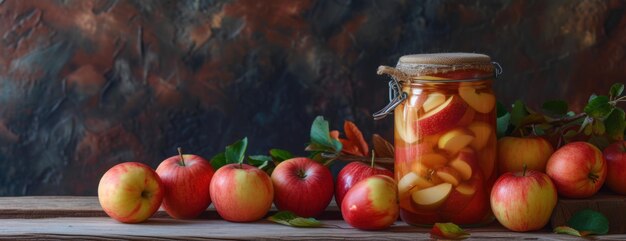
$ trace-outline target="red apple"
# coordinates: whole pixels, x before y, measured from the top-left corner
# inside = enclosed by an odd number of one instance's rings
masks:
[[[415,124],[416,133],[420,135],[430,135],[451,129],[456,126],[465,114],[466,113],[467,105],[459,96],[451,96],[443,103],[421,116]]]
[[[499,173],[513,172],[522,171],[524,163],[529,170],[535,170],[545,172],[546,165],[549,158],[554,153],[554,149],[550,143],[545,139],[541,137],[504,137],[499,139],[497,145],[499,168]]]
[[[606,181],[606,185],[613,191],[622,195],[626,195],[626,141],[620,141],[612,144],[605,148],[603,154],[605,159],[607,163],[607,169],[608,171]]]
[[[211,199],[216,210],[221,217],[228,221],[237,222],[250,222],[259,220],[267,214],[271,206],[274,195],[274,191],[271,179],[264,171],[253,166],[245,164],[228,164],[217,170],[213,176],[209,187]]]
[[[161,204],[163,197],[163,186],[159,177],[151,168],[144,164],[136,162],[126,162],[114,166],[103,175],[99,183],[98,190],[98,197],[100,204],[105,212],[111,217],[116,220],[125,223],[137,223],[146,220],[156,212]]]
[[[504,226],[510,230],[520,232],[538,230],[544,227],[549,220],[557,201],[557,194],[556,187],[548,176],[541,172],[533,170],[513,173],[509,172],[504,174],[497,179],[490,194],[491,207],[497,220]]]
[[[273,172],[271,177],[274,187],[275,193],[274,202],[278,209],[290,211],[299,216],[306,217],[313,217],[317,216],[323,212],[331,201],[333,194],[333,179],[330,170],[326,167],[308,158],[298,157],[300,158],[294,158],[284,161],[277,165]]]
[[[372,165],[367,165],[361,162],[352,162],[347,165],[338,173],[336,182],[335,187],[335,200],[338,207],[341,207],[341,203],[343,199],[346,192],[359,181],[371,176],[380,174],[381,175],[385,175],[393,178],[393,173],[385,168],[380,167]]]
[[[160,177],[164,187],[165,192],[162,205],[163,208],[171,217],[179,219],[191,219],[196,217],[202,213],[211,203],[209,188],[214,171],[210,163],[201,157],[196,155],[183,155],[178,147],[179,154],[166,159],[159,165],[156,171]]]
[[[399,211],[397,196],[397,188],[394,180],[390,177],[386,175],[374,175],[359,182],[347,192],[341,206],[342,215],[345,221],[350,225],[356,228],[366,230],[377,230],[384,229],[390,226],[397,220]]]
[[[607,175],[607,165],[600,150],[591,144],[586,142],[572,142],[558,149],[549,159],[546,168],[546,172],[554,182],[560,195],[571,198],[586,198],[595,194],[602,187]]]

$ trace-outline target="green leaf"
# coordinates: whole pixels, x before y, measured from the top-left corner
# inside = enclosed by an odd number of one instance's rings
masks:
[[[620,83],[616,83],[612,85],[610,89],[610,94],[611,98],[615,98],[621,95],[624,90],[624,84]]]
[[[511,122],[515,127],[519,127],[522,121],[529,113],[526,108],[524,104],[521,100],[518,100],[514,102],[511,113]]]
[[[498,101],[497,104],[497,137],[500,138],[506,135],[510,124],[511,115],[506,109],[502,103]]]
[[[248,142],[247,137],[244,138],[226,147],[225,154],[226,159],[227,163],[242,163],[244,159],[245,155],[245,150],[246,152]]]
[[[610,114],[614,107],[609,102],[609,97],[605,96],[597,96],[594,98],[592,97],[589,101],[587,105],[585,106],[584,111],[588,115],[594,118],[600,119],[604,119]]]
[[[294,157],[293,154],[286,150],[280,149],[272,149],[268,152],[270,152],[270,155],[275,161],[280,162],[290,159]]]
[[[559,227],[554,228],[553,232],[559,234],[566,234],[580,237],[584,237],[590,234],[587,232],[580,232],[577,230],[567,226],[557,226]]]
[[[569,109],[567,102],[558,100],[551,100],[553,101],[548,101],[543,104],[542,106],[542,110],[548,114],[554,116],[563,116],[567,114],[568,112],[568,107]]]
[[[263,165],[267,165],[268,163],[273,161],[273,160],[270,156],[264,155],[251,155],[253,156],[248,156],[248,162],[249,164],[254,166],[259,167]]]
[[[313,218],[306,218],[300,217],[289,211],[281,211],[267,218],[270,221],[281,224],[294,227],[322,227],[323,223]]]
[[[606,128],[606,132],[609,137],[610,138],[615,141],[622,140],[624,139],[624,132],[626,129],[626,116],[624,111],[620,108],[615,108],[607,118],[604,123]]]
[[[604,122],[597,120],[593,122],[593,133],[597,135],[602,135],[604,134],[606,129],[605,128]]]
[[[342,145],[339,141],[330,137],[329,123],[321,116],[315,118],[311,127],[310,134],[311,142],[320,146],[332,148],[333,151],[337,152],[341,151]]]
[[[216,170],[217,170],[223,166],[228,164],[230,163],[227,163],[224,152],[221,152],[212,157],[210,163],[212,167]]]
[[[572,228],[581,232],[587,232],[590,234],[607,234],[609,230],[609,224],[608,219],[601,213],[590,209],[586,209],[576,213],[568,220],[567,225]]]
[[[468,238],[470,234],[465,231],[457,225],[453,223],[435,223],[433,227],[430,232],[431,235],[442,238],[447,239],[461,239]]]

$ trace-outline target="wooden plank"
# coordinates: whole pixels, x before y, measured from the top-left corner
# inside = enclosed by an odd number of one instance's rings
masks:
[[[66,217],[107,217],[106,213],[102,210],[97,197],[93,196],[25,196],[23,197],[0,197],[0,219],[23,218],[43,218]],[[323,219],[341,219],[341,214],[333,199],[326,211],[318,218]],[[212,205],[198,218],[205,219],[221,219]],[[167,213],[160,208],[152,217],[168,217]],[[270,214],[274,214],[277,210],[273,205]]]
[[[609,220],[609,233],[614,234],[621,234],[626,233],[626,196],[606,193],[599,193],[590,198],[584,199],[575,199],[559,198],[559,199],[551,217],[551,224],[552,228],[566,224],[566,223],[574,213],[584,209],[591,209],[603,213]]]
[[[183,239],[188,240],[211,239],[247,240],[251,239],[272,240],[330,240],[341,239],[364,240],[430,240],[428,229],[415,227],[398,222],[390,229],[376,232],[362,231],[352,228],[342,221],[336,220],[327,220],[323,221],[330,227],[317,229],[311,228],[294,228],[262,221],[250,223],[232,223],[220,220],[176,220],[168,218],[154,218],[145,223],[137,224],[123,224],[106,217],[81,217],[75,218],[17,219],[0,219],[0,239],[27,239],[48,238],[63,239],[71,238],[82,239],[101,239],[105,240],[124,239],[141,239],[160,240]],[[577,240],[577,237],[540,232],[520,233],[509,232],[500,226],[494,225],[489,227],[466,229],[472,234],[470,240],[482,240],[486,239],[529,240],[537,239],[544,240]],[[626,239],[626,235],[607,235],[594,237],[598,240],[607,240]]]

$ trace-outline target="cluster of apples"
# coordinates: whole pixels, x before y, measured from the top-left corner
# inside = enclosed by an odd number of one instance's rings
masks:
[[[286,160],[277,165],[271,176],[259,168],[245,164],[228,164],[215,171],[208,161],[197,155],[184,155],[180,153],[163,161],[155,171],[145,164],[134,162],[121,163],[108,170],[101,178],[98,189],[98,197],[103,210],[113,219],[126,223],[136,223],[144,221],[154,214],[161,206],[171,217],[179,219],[190,219],[198,217],[212,203],[220,216],[227,221],[238,222],[249,222],[256,221],[264,217],[274,203],[279,210],[287,210],[303,217],[315,217],[320,215],[328,206],[334,194],[345,220],[351,225],[361,229],[380,229],[388,227],[396,221],[398,216],[397,187],[390,171],[380,167],[369,166],[359,162],[349,163],[340,173],[335,187],[330,170],[312,159],[302,157]]]
[[[460,224],[471,224],[481,222],[489,213],[487,184],[495,179],[496,154],[495,147],[496,143],[495,122],[495,96],[486,86],[463,83],[435,90],[406,87],[402,91],[409,93],[408,100],[398,106],[395,110],[396,176],[398,183],[400,205],[405,212],[402,213],[404,221],[414,224],[425,224],[446,221],[450,221]]]
[[[491,206],[495,216],[502,225],[514,231],[529,231],[541,229],[546,225],[557,202],[558,196],[569,198],[589,198],[598,192],[604,183],[612,190],[619,194],[626,195],[626,161],[626,141],[616,142],[605,148],[603,152],[588,142],[571,142],[554,151],[550,143],[540,137],[503,137],[498,143],[498,153],[500,166],[502,174],[495,183],[490,196]],[[530,170],[526,171],[524,165]]]

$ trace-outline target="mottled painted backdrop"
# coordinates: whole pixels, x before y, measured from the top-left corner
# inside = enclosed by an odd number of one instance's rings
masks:
[[[387,102],[386,78],[375,75],[377,65],[393,65],[403,54],[448,51],[484,52],[502,64],[506,73],[494,86],[500,100],[508,104],[519,97],[537,107],[543,100],[564,98],[578,110],[592,92],[605,92],[613,81],[626,81],[626,2],[617,0],[543,1],[512,0],[484,1],[380,1],[206,0],[164,1],[100,0],[0,0],[0,195],[35,195],[58,194],[95,195],[98,179],[110,166],[123,161],[143,161],[154,167],[163,159],[174,154],[177,145],[208,158],[236,139],[249,136],[251,153],[261,154],[273,146],[301,153],[308,136],[310,123],[316,115],[326,115],[334,128],[340,128],[344,119],[354,120],[368,136],[376,131],[390,137],[392,133],[391,118],[376,122],[369,116]]]

